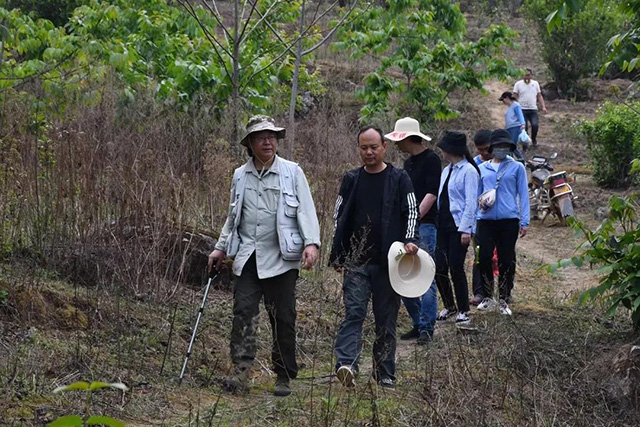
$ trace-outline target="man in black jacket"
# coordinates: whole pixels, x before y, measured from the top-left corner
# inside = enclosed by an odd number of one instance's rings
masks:
[[[414,254],[418,252],[419,232],[418,210],[411,180],[405,171],[383,161],[387,147],[381,130],[371,127],[362,128],[357,137],[359,153],[365,166],[344,173],[335,208],[335,234],[330,259],[330,264],[340,271],[344,271],[343,294],[346,314],[339,330],[335,345],[337,376],[344,386],[354,386],[362,345],[362,326],[367,313],[368,299],[372,299],[376,333],[373,349],[374,377],[382,387],[395,388],[396,322],[401,299],[390,286],[387,262],[387,254],[392,243],[396,241],[403,241],[408,254]]]

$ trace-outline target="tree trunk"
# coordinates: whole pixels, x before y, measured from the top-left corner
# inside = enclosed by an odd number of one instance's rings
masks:
[[[289,109],[289,123],[287,132],[288,136],[288,149],[286,150],[289,158],[292,158],[294,154],[294,147],[296,134],[295,131],[295,112],[297,100],[298,85],[302,55],[303,40],[300,38],[297,44],[296,58],[292,84],[291,97]],[[305,8],[306,0],[302,0],[299,30],[300,34],[302,34],[304,30]]]
[[[240,49],[239,30],[239,23],[240,17],[238,8],[240,0],[234,0],[234,23],[233,46],[233,51],[232,64],[233,68],[232,75],[232,103],[231,107],[232,111],[233,129],[231,145],[232,153],[236,160],[240,160],[240,148],[239,144],[240,130],[240,126],[239,122],[241,114],[240,116],[239,75],[239,53]]]

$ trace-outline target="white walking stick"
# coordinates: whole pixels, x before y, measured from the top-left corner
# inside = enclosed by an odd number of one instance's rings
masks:
[[[213,282],[218,278],[219,274],[216,274],[212,276],[211,275],[206,286],[202,301],[193,330],[189,345],[179,378],[179,384],[181,384],[192,349],[196,336],[199,324],[206,302],[210,287]],[[212,268],[212,274],[215,272]]]

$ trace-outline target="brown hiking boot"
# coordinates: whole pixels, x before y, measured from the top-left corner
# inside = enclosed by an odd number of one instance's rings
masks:
[[[291,394],[291,389],[290,380],[286,377],[278,377],[275,383],[274,392],[274,396],[282,397],[287,396]]]
[[[248,393],[249,389],[248,381],[249,379],[249,370],[236,371],[233,375],[229,377],[224,380],[223,387],[226,392],[238,395],[243,395]]]

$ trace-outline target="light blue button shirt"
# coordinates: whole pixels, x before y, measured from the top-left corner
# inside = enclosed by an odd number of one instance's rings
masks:
[[[528,227],[530,220],[530,210],[527,177],[525,167],[520,163],[515,161],[510,157],[508,157],[500,163],[497,171],[494,169],[495,163],[490,160],[479,165],[481,176],[478,195],[486,191],[495,188],[497,177],[502,174],[501,182],[496,193],[496,201],[493,207],[487,212],[478,211],[478,220],[520,219],[520,227]]]
[[[451,168],[454,167],[449,179],[448,190],[450,209],[451,214],[460,233],[475,234],[476,226],[476,213],[478,209],[478,195],[479,176],[477,171],[465,158],[454,165],[449,165],[442,171],[438,196],[438,206],[440,209],[440,196],[445,182]]]

